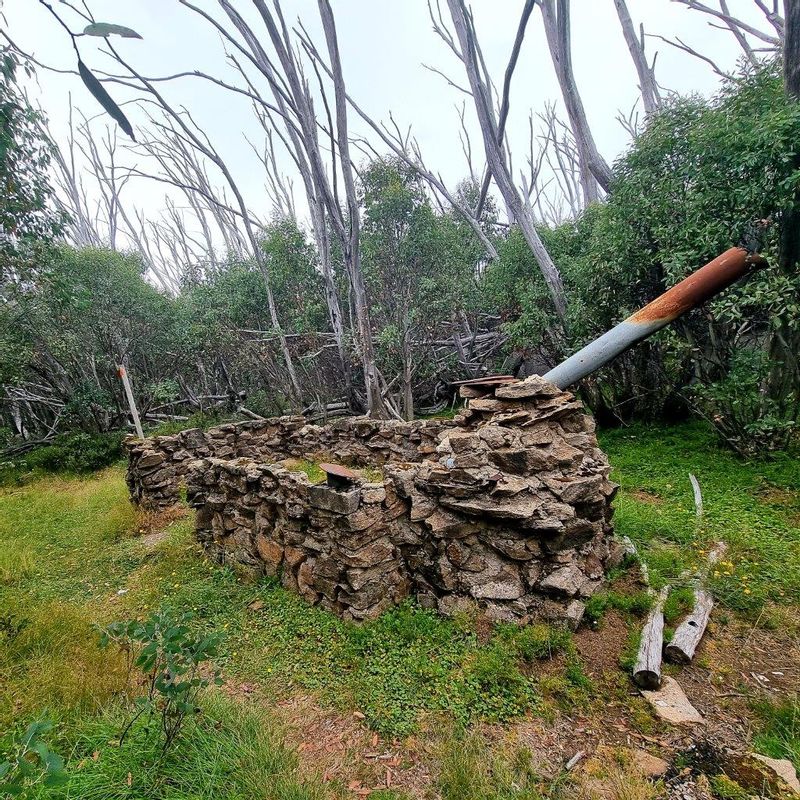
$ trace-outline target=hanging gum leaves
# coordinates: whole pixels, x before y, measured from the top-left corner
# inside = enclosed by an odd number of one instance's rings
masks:
[[[106,111],[119,125],[126,134],[135,142],[135,139],[131,125],[124,113],[108,93],[97,78],[91,72],[82,61],[78,58],[78,65],[79,73],[85,85]]]

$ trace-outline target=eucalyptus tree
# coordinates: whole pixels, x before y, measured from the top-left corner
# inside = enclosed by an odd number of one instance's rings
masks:
[[[512,218],[519,226],[535,258],[549,291],[550,299],[558,317],[563,325],[567,312],[567,300],[561,275],[545,247],[537,230],[531,208],[522,195],[513,180],[501,109],[499,116],[495,104],[491,80],[486,70],[473,19],[462,0],[447,0],[455,36],[449,31],[441,15],[431,14],[436,32],[461,62],[465,70],[480,126],[488,168],[498,187]],[[526,17],[530,12],[526,5],[517,35],[517,42],[524,36]],[[513,64],[519,45],[514,45],[510,63]]]

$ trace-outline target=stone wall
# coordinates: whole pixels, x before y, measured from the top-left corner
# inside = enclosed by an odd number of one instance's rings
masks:
[[[380,466],[391,461],[419,461],[435,452],[439,433],[454,422],[439,420],[422,420],[413,422],[377,421],[364,418],[342,418],[327,426],[310,425],[301,415],[223,425],[206,431],[191,429],[179,433],[140,440],[130,436],[125,442],[129,461],[127,481],[132,499],[139,505],[152,508],[167,507],[176,503],[185,482],[190,461],[199,457],[225,459],[247,458],[273,464],[286,459],[329,460],[355,467]]]
[[[132,495],[159,504],[170,500],[176,479],[186,481],[189,502],[197,509],[197,534],[212,556],[254,573],[277,575],[285,586],[347,618],[371,618],[408,595],[415,595],[423,605],[448,613],[477,605],[492,619],[558,618],[576,625],[583,613],[584,600],[600,586],[606,569],[620,557],[613,543],[610,504],[617,487],[608,480],[610,468],[596,441],[593,422],[573,396],[535,377],[493,389],[464,387],[469,407],[452,422],[389,423],[347,418],[327,428],[305,425],[301,418],[283,418],[266,423],[226,426],[204,434],[195,431],[131,446]],[[361,480],[347,490],[311,484],[304,473],[292,472],[274,462],[287,457],[314,457],[320,453],[352,466],[382,465],[383,480],[377,484]]]

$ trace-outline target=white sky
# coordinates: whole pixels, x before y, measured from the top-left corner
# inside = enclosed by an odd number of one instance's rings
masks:
[[[458,136],[459,123],[455,107],[465,97],[422,66],[423,62],[441,69],[459,83],[465,82],[460,66],[431,29],[425,0],[333,0],[348,91],[374,118],[387,119],[390,109],[400,126],[411,125],[428,165],[439,171],[451,187],[468,173]],[[619,110],[629,111],[638,96],[634,67],[625,46],[612,0],[572,0],[573,56],[576,77],[600,151],[611,161],[625,148],[627,136],[615,118]],[[145,75],[152,76],[197,69],[232,80],[218,35],[209,24],[173,0],[86,0],[96,19],[131,26],[143,36],[143,41],[114,39],[120,52]],[[257,216],[268,218],[271,205],[264,191],[260,167],[243,137],[261,138],[247,101],[192,77],[161,87],[174,104],[186,106],[227,160]],[[509,133],[518,168],[527,152],[529,110],[541,111],[547,101],[561,101],[545,41],[539,10],[534,11],[512,86]],[[711,28],[702,16],[668,0],[628,0],[635,24],[642,22],[647,32],[682,38],[730,70],[740,52],[731,34]],[[75,58],[67,35],[37,0],[0,0],[10,35],[20,47],[53,67],[75,68]],[[500,85],[522,6],[521,0],[472,0],[478,32],[494,81]],[[75,106],[89,116],[98,115],[99,107],[78,78],[38,70],[38,100],[49,115],[56,140],[65,136],[69,94]],[[655,39],[648,41],[649,53],[658,52],[657,76],[663,87],[679,92],[711,93],[718,83],[709,67]],[[155,218],[163,206],[164,187],[141,179],[131,183],[129,199]],[[287,22],[300,17],[318,44],[322,44],[316,0],[283,0]],[[120,71],[99,51],[103,40],[86,37],[79,40],[84,61],[95,70]],[[764,27],[751,0],[728,0],[732,11]],[[483,166],[482,146],[469,98],[467,109],[477,170]],[[79,31],[85,24],[63,5],[53,0],[54,7]],[[131,104],[124,107],[135,128],[146,124],[143,115]],[[214,0],[195,1],[219,19],[224,17]],[[256,24],[250,0],[235,0],[236,6]],[[118,102],[127,98],[124,88],[106,85]],[[351,127],[356,134],[364,130],[351,113]]]

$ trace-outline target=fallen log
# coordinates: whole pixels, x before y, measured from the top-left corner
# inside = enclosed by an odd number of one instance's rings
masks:
[[[697,648],[704,634],[714,603],[712,595],[705,590],[695,590],[693,611],[677,628],[672,639],[665,649],[665,659],[671,663],[686,664],[690,663]]]
[[[712,595],[702,587],[712,566],[721,558],[726,548],[725,543],[719,542],[709,554],[705,566],[695,579],[694,598],[692,611],[686,619],[682,621],[676,630],[672,639],[665,649],[665,659],[671,663],[684,664],[690,663],[707,627],[714,602]]]
[[[636,661],[633,670],[633,679],[637,686],[646,689],[658,689],[661,684],[661,667],[663,644],[664,618],[663,610],[670,590],[670,586],[664,586],[661,590],[654,605],[650,611],[643,627]]]

